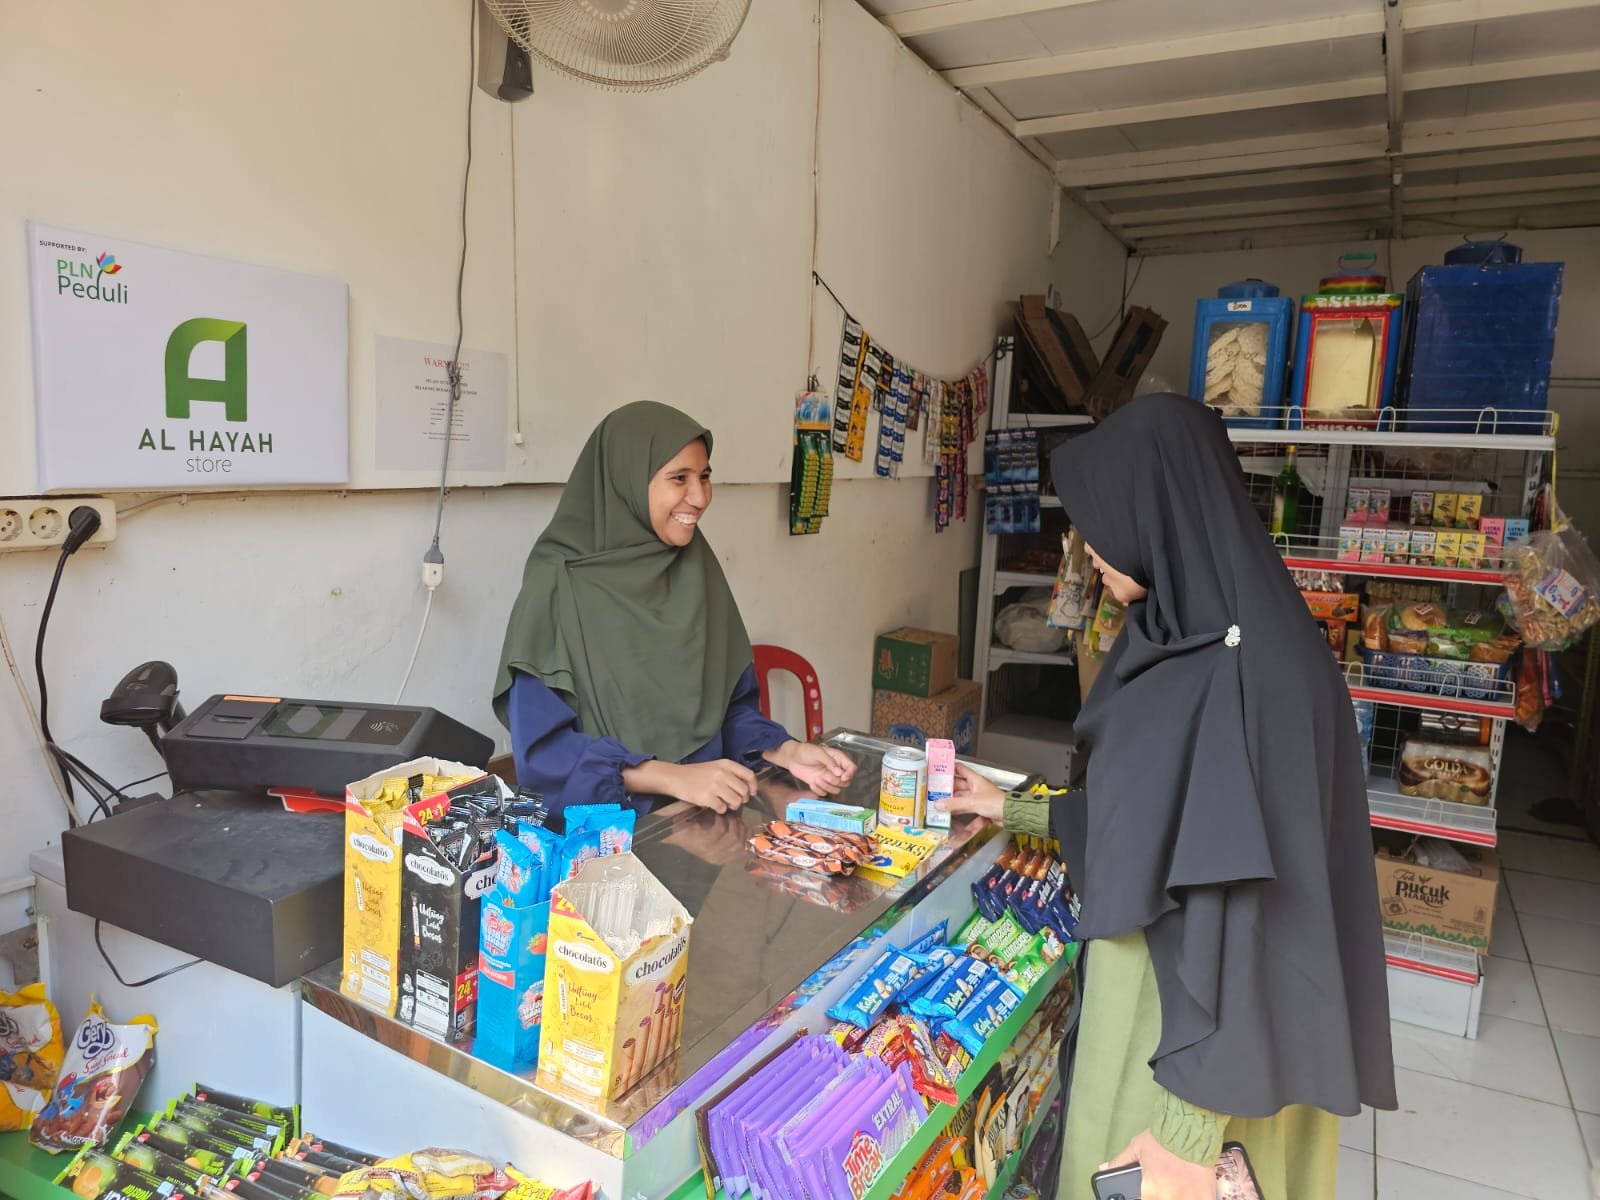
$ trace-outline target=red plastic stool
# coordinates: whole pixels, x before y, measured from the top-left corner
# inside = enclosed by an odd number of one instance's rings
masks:
[[[803,690],[807,741],[819,741],[824,733],[823,715],[819,681],[816,672],[808,661],[798,654],[788,649],[772,645],[753,645],[754,667],[759,689],[759,706],[762,713],[770,719],[771,711],[769,688],[769,674],[774,671],[786,671],[798,678]]]

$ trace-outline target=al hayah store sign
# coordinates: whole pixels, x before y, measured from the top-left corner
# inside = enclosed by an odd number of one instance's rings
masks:
[[[342,484],[348,480],[347,287],[342,281],[272,269],[30,223],[28,227],[39,479],[42,490],[318,484]]]

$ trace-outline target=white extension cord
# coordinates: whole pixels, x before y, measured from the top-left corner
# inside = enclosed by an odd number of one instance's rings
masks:
[[[427,628],[434,594],[443,579],[443,562],[426,562],[421,563],[421,578],[427,593],[423,615],[411,656],[396,694],[394,703],[398,705],[402,698],[417,661]]]

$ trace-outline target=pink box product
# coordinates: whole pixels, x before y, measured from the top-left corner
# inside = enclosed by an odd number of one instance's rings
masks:
[[[1346,509],[1343,523],[1349,525],[1361,525],[1367,523],[1371,492],[1368,488],[1353,487],[1348,490]]]
[[[1340,528],[1338,559],[1342,561],[1359,561],[1361,557],[1363,536],[1363,528],[1359,525],[1346,524]]]
[[[1361,547],[1361,561],[1368,563],[1381,563],[1385,561],[1386,539],[1386,530],[1380,526],[1367,528],[1363,531]]]
[[[952,798],[955,774],[956,752],[954,741],[949,739],[927,739],[926,750],[928,772],[927,781],[927,805],[925,823],[929,828],[950,828],[951,814],[935,807],[935,802]]]
[[[1389,517],[1392,494],[1389,489],[1371,488],[1369,494],[1367,520],[1369,524],[1387,525]]]

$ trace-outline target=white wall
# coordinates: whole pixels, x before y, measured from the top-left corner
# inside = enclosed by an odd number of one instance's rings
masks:
[[[817,66],[812,5],[758,2],[730,60],[667,94],[615,97],[539,73],[537,94],[516,110],[479,98],[466,304],[467,344],[513,354],[529,455],[516,477],[559,480],[600,411],[644,394],[680,404],[719,431],[718,497],[705,529],[724,560],[753,637],[794,646],[820,669],[829,724],[866,725],[871,637],[903,621],[955,629],[958,570],[975,563],[980,517],[935,536],[926,479],[840,481],[821,537],[785,536],[789,403],[804,377],[810,254],[810,160]],[[447,342],[452,336],[468,6],[428,0],[283,0],[265,22],[254,5],[188,0],[135,9],[75,0],[0,3],[0,452],[0,495],[33,490],[31,396],[22,224],[28,218],[348,279],[351,298],[352,463],[370,462],[373,428],[372,338],[377,332]],[[157,769],[141,737],[98,724],[98,702],[126,669],[150,657],[172,661],[191,704],[222,688],[381,701],[393,695],[422,615],[416,564],[431,532],[431,495],[418,491],[207,498],[146,509],[128,519],[110,548],[82,552],[70,565],[51,626],[51,721],[60,740],[118,783]],[[926,370],[956,375],[988,352],[1008,298],[1047,285],[1050,185],[1046,172],[954,95],[850,0],[824,0],[820,270],[891,349]],[[457,490],[444,521],[448,571],[408,697],[495,730],[486,695],[525,551],[554,509],[555,486]],[[15,686],[0,677],[0,889],[25,871],[27,852],[55,840],[63,819]],[[53,560],[41,554],[0,554],[0,614],[26,674]],[[815,364],[826,379],[839,318],[819,291]],[[20,903],[0,895],[0,929],[14,925]]]

